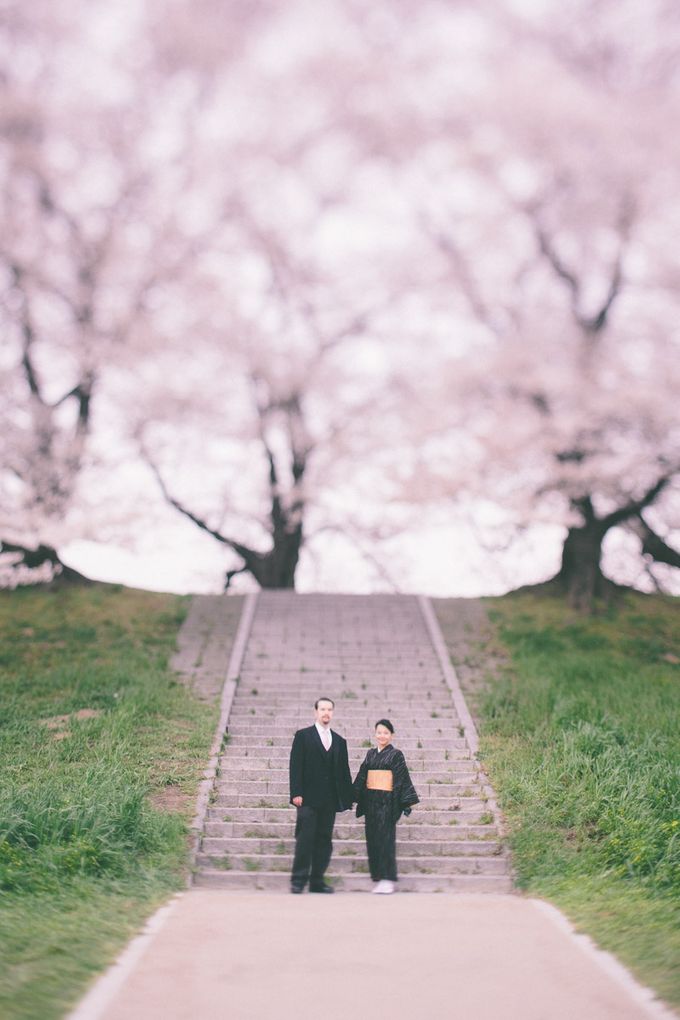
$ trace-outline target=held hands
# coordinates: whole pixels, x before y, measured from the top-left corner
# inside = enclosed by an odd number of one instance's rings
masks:
[[[292,799],[292,804],[298,808],[301,807],[303,802],[303,798],[301,796],[297,796]]]

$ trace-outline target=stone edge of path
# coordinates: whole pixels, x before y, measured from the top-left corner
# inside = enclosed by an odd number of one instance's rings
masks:
[[[217,774],[219,758],[223,748],[225,734],[257,603],[258,592],[246,595],[228,665],[220,701],[220,715],[214,734],[207,765],[203,772],[197,795],[195,814],[190,827],[190,843],[189,866],[187,881],[188,887],[193,884],[195,864],[203,831],[211,793]]]
[[[129,977],[155,937],[168,921],[184,893],[177,893],[148,918],[140,932],[129,941],[118,956],[105,972],[98,977],[73,1010],[66,1015],[65,1020],[97,1020]]]
[[[478,760],[479,738],[476,726],[468,707],[433,607],[429,598],[423,595],[418,595],[418,602],[429,636],[436,653],[447,685],[449,689],[472,756]],[[481,787],[488,800],[488,807],[493,814],[501,836],[507,832],[502,813],[497,802],[495,791],[486,778]]]
[[[527,902],[542,913],[571,940],[621,987],[625,990],[641,1009],[645,1011],[651,1020],[678,1020],[679,1014],[661,1000],[653,990],[639,982],[632,972],[611,953],[599,947],[590,936],[579,932],[568,918],[552,903],[536,898],[528,898]]]

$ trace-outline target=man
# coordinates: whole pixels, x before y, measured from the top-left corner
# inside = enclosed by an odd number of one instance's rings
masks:
[[[333,887],[323,880],[332,854],[332,834],[336,812],[350,809],[354,800],[346,740],[330,728],[335,703],[329,698],[319,698],[315,704],[315,724],[296,732],[290,755],[290,800],[297,810],[295,834],[296,844],[291,880],[291,892],[302,893],[308,881],[310,893],[334,893]]]

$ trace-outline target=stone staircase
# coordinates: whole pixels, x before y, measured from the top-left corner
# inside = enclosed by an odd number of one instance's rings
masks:
[[[409,819],[402,818],[396,831],[400,891],[509,891],[512,887],[508,856],[499,837],[494,797],[473,753],[472,725],[458,690],[452,694],[450,668],[443,662],[433,617],[415,596],[380,596],[299,595],[286,592],[267,592],[259,594],[229,715],[227,735],[204,820],[194,879],[195,885],[228,888],[288,889],[293,850],[294,810],[288,803],[288,758],[294,730],[312,724],[314,699],[324,695],[336,700],[333,727],[348,740],[352,777],[372,742],[373,726],[378,717],[388,716],[396,727],[395,742],[404,752],[420,801]],[[347,812],[337,815],[333,858],[327,875],[339,890],[370,891],[362,820]]]

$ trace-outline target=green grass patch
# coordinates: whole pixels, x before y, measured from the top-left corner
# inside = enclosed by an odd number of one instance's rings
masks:
[[[188,603],[175,596],[97,585],[52,591],[20,590],[0,594],[0,1015],[11,1020],[60,1017],[77,999],[88,979],[108,963],[147,914],[185,882],[188,826],[215,723],[216,707],[198,702],[167,668]]]
[[[680,617],[678,600],[630,593],[609,610],[592,617],[578,616],[555,596],[523,592],[486,602],[498,639],[507,651],[507,666],[495,671],[480,705],[481,751],[509,826],[509,837],[519,887],[552,900],[604,947],[613,951],[671,1003],[680,1004],[680,974],[673,964],[680,956]]]

